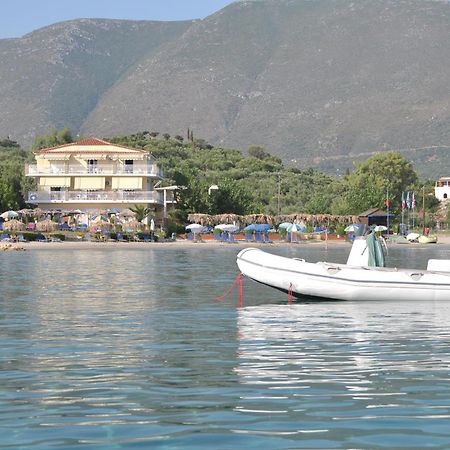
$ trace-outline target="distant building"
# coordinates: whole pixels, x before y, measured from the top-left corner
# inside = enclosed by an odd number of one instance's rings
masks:
[[[372,208],[358,215],[358,221],[362,224],[369,226],[376,225],[381,225],[388,226],[388,217],[389,219],[389,224],[391,224],[395,214],[389,213],[389,214],[381,209],[377,208]]]
[[[163,179],[163,174],[152,155],[146,151],[114,144],[100,139],[92,138],[72,143],[34,151],[36,163],[26,165],[26,176],[33,177],[37,183],[37,190],[28,194],[28,203],[36,205],[43,209],[78,210],[86,212],[111,209],[120,210],[138,205],[142,205],[153,209],[155,217],[162,218],[166,216],[167,207],[175,204],[174,191],[177,187],[163,188],[155,188]]]
[[[439,201],[443,201],[449,198],[450,198],[450,177],[442,177],[436,182],[435,187],[435,196]]]

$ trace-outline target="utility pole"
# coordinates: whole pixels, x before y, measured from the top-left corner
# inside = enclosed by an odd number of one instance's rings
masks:
[[[422,189],[423,197],[422,207],[423,215],[423,227],[422,234],[426,235],[425,234],[425,187],[424,185]]]
[[[278,173],[278,186],[277,203],[277,215],[280,215],[280,205],[281,187],[281,175],[282,174]]]

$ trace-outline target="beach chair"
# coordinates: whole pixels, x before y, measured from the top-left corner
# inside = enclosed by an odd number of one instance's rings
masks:
[[[41,234],[38,234],[36,237],[36,241],[39,242],[47,242],[47,240],[45,236]]]
[[[122,233],[117,233],[116,241],[117,240],[119,242],[127,242],[127,241],[124,237]]]
[[[28,241],[25,239],[23,234],[19,234],[17,237],[17,242],[20,242],[23,243]]]
[[[263,242],[266,243],[273,243],[273,241],[269,239],[268,232],[264,232],[263,238]]]

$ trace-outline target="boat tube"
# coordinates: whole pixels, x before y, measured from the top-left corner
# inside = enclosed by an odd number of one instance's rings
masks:
[[[311,263],[301,259],[284,257],[271,254],[256,248],[247,248],[239,252],[237,256],[237,264],[242,274],[258,282],[285,292],[291,292],[295,297],[321,300],[415,300],[427,301],[436,300],[450,300],[450,260],[430,260],[428,268],[433,270],[416,270],[378,267],[369,265],[369,253],[365,240],[357,238],[354,243],[347,264],[337,264],[326,262]]]

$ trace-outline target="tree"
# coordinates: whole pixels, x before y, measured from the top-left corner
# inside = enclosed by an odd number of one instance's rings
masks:
[[[20,148],[19,144],[15,141],[11,140],[8,136],[8,138],[2,139],[0,139],[0,147],[3,148]]]
[[[24,175],[24,165],[29,159],[29,154],[21,149],[11,148],[0,149],[0,210],[4,211],[9,209],[16,210],[25,207],[25,199],[27,192],[34,189],[34,181]]]
[[[210,214],[215,214],[232,213],[242,215],[249,214],[256,211],[254,208],[255,207],[254,200],[250,193],[243,188],[238,182],[230,179],[225,179],[218,184],[218,189],[213,190],[208,197],[208,205],[207,212]]]
[[[382,208],[385,206],[386,194],[388,190],[391,203],[391,210],[399,210],[402,191],[407,190],[416,183],[418,178],[411,163],[404,158],[399,152],[381,152],[368,159],[368,160],[358,165],[354,173],[344,178],[342,185],[341,197],[337,196],[332,206],[333,213],[338,214],[357,214],[368,209],[377,207]]]
[[[48,135],[37,135],[32,146],[32,149],[35,150],[63,145],[68,143],[72,143],[73,141],[69,128],[65,128],[59,131],[55,129]]]
[[[130,210],[136,214],[136,220],[140,221],[141,222],[151,213],[151,209],[143,205],[134,205],[136,206],[130,208]]]
[[[266,152],[264,148],[260,146],[253,145],[248,148],[248,152],[249,156],[251,156],[261,160],[263,160],[271,156],[270,154]]]

